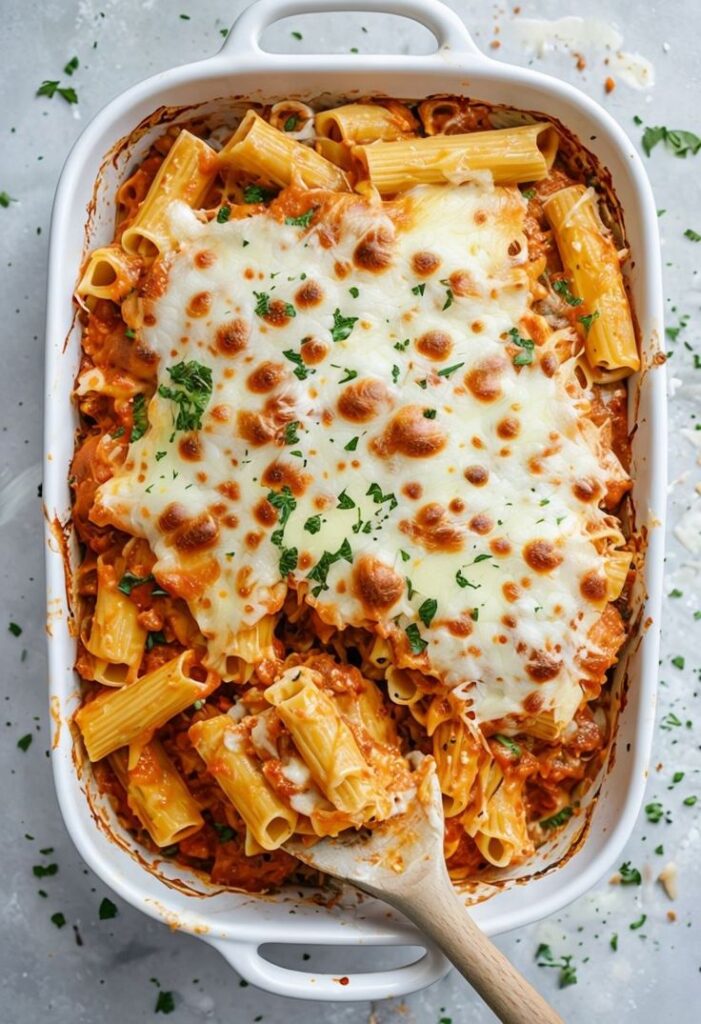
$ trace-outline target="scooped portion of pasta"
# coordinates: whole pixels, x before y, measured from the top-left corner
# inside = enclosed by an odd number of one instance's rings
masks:
[[[86,682],[85,702],[75,717],[88,756],[131,831],[220,884],[260,890],[307,871],[282,849],[291,836],[331,836],[376,825],[404,810],[413,797],[412,752],[435,757],[446,817],[446,857],[456,880],[521,863],[573,817],[605,758],[613,724],[608,674],[624,641],[635,539],[625,533],[621,517],[630,487],[625,378],[641,365],[620,262],[626,251],[608,198],[580,180],[582,160],[551,123],[510,115],[515,127],[495,128],[496,113],[459,97],[438,97],[413,105],[371,100],[318,111],[296,100],[244,111],[232,134],[170,128],[120,188],[116,238],[87,257],[76,292],[83,323],[83,357],[75,389],[82,423],[72,470],[75,530],[85,553],[75,582],[80,599],[79,673]]]

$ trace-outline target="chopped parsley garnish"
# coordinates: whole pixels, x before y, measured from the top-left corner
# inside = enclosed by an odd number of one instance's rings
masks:
[[[454,301],[454,297],[452,289],[448,286],[446,289],[446,298],[443,306],[441,311],[444,311],[451,307]]]
[[[436,418],[437,413],[436,409],[424,409],[423,414],[424,418],[432,420]]]
[[[62,87],[59,81],[55,80],[44,80],[37,91],[36,95],[51,98],[57,93],[69,104],[74,104],[78,103],[78,97],[74,87]]]
[[[4,208],[8,208],[12,202],[17,202],[17,200],[11,197],[5,190],[0,193],[0,207]]]
[[[609,944],[611,948],[614,952],[618,950],[618,934],[614,933],[611,937]]]
[[[148,632],[145,646],[147,651],[152,650],[154,646],[168,643],[165,635],[162,631]]]
[[[293,114],[288,117],[285,121],[283,127],[285,132],[291,132],[296,130],[299,118],[297,114]]]
[[[405,562],[410,560],[410,554],[404,550],[400,549],[399,553],[403,561],[405,561]]]
[[[359,295],[359,289],[355,286],[353,286],[348,289],[350,294],[353,298],[357,298]]]
[[[678,771],[673,774],[672,780],[673,784],[677,784],[683,780],[685,773],[682,771]]]
[[[582,324],[586,335],[587,334],[596,320],[598,320],[600,315],[598,309],[592,313],[587,315],[583,315],[577,318]]]
[[[175,1003],[173,993],[169,991],[159,991],[155,1007],[155,1013],[171,1014],[175,1009]]]
[[[677,588],[675,588],[669,592],[668,597],[671,598],[680,598],[683,596],[683,592]]]
[[[418,626],[415,622],[406,627],[405,632],[409,641],[411,652],[416,655],[422,654],[428,645],[428,643],[421,636]]]
[[[155,453],[155,458],[157,462],[161,461],[167,455],[167,451],[164,450],[160,450]]]
[[[426,627],[430,627],[432,621],[437,611],[437,599],[429,598],[422,603],[418,610],[418,615]]]
[[[423,296],[425,291],[426,285],[425,283],[419,283],[411,288],[412,294],[419,296]]]
[[[125,331],[125,337],[131,340],[135,338],[136,338],[136,332],[135,330],[131,328],[127,328]]]
[[[494,739],[507,749],[511,756],[517,758],[521,757],[521,747],[511,738],[502,734],[495,734]]]
[[[344,317],[337,307],[333,314],[333,326],[331,330],[331,335],[334,342],[345,341],[350,335],[359,317]]]
[[[303,214],[296,217],[285,217],[285,223],[289,225],[304,227],[304,228],[308,227],[316,211],[314,206]]]
[[[565,955],[560,960],[556,960],[549,945],[545,944],[539,944],[536,954],[536,959],[538,967],[545,967],[554,968],[559,970],[559,987],[563,988],[577,983],[576,967],[572,965],[572,955]]]
[[[267,500],[279,513],[279,526],[271,535],[271,542],[277,546],[281,546],[285,527],[292,513],[295,509],[297,504],[295,499],[289,487],[286,485],[279,492],[272,491],[268,493]]]
[[[677,157],[684,158],[690,153],[694,156],[701,148],[701,138],[691,132],[680,130],[670,130],[663,126],[645,127],[642,139],[642,146],[645,153],[649,158],[652,151],[659,142],[663,142],[666,148]]]
[[[292,31],[291,34],[292,37],[299,41],[301,41],[303,38],[302,34],[298,31]]]
[[[571,291],[568,282],[564,279],[560,279],[553,282],[552,288],[568,305],[575,307],[581,305],[583,301],[581,297],[574,296]]]
[[[662,844],[661,844],[654,849],[655,854],[662,856],[663,854],[664,856],[664,848]]]
[[[696,795],[687,796],[683,801],[684,806],[694,806],[697,802],[698,799]]]
[[[275,197],[276,193],[274,190],[265,189],[259,185],[253,184],[245,187],[243,191],[243,195],[244,203],[249,204],[266,203]]]
[[[410,339],[408,338],[400,342],[397,342],[393,345],[394,349],[400,352],[406,351],[410,343]]]
[[[344,446],[344,450],[351,452],[356,450],[358,445],[359,437],[355,436]]]
[[[447,367],[437,371],[437,375],[443,377],[449,378],[455,371],[464,366],[464,362],[460,362],[460,363]]]
[[[529,188],[522,191],[522,196],[528,200],[535,198],[536,194],[536,190],[533,188]]]
[[[399,379],[400,373],[401,372],[399,367],[395,363],[392,367],[391,374],[393,383],[397,383]]]
[[[405,577],[405,581],[407,589],[407,595],[409,600],[411,600],[416,592],[412,582],[409,577]]]
[[[390,503],[390,511],[397,507],[398,503],[396,497],[393,493],[383,494],[380,486],[376,482],[371,484],[365,496],[371,496],[375,504],[382,504],[388,502]]]
[[[344,489],[338,496],[338,501],[337,508],[346,510],[355,508],[356,504],[354,500],[347,495]]]
[[[643,913],[637,921],[633,922],[629,925],[630,930],[637,930],[642,927],[645,923],[647,919],[647,915]]]
[[[131,595],[133,588],[147,583],[154,582],[154,577],[152,573],[142,577],[139,577],[130,572],[126,572],[121,578],[117,586],[118,590],[128,596]]]
[[[358,372],[355,370],[349,369],[345,368],[345,376],[339,380],[338,384],[344,384],[358,377]]]
[[[296,430],[300,425],[298,421],[293,421],[286,424],[283,433],[283,441],[285,445],[297,444],[300,440]]]
[[[61,912],[57,912],[52,915],[50,919],[53,924],[59,929],[65,926],[66,922],[65,915]]]
[[[166,369],[175,388],[160,384],[158,391],[159,395],[174,402],[178,409],[175,421],[175,431],[185,431],[200,430],[202,423],[202,418],[213,391],[212,369],[194,360],[186,362],[182,361]]]
[[[9,632],[15,637],[19,637],[23,631],[21,626],[14,622],[10,622],[8,626]]]
[[[679,655],[671,658],[671,664],[679,670],[683,670],[685,666],[685,658]]]
[[[270,297],[266,292],[253,292],[256,299],[255,313],[262,318],[266,316],[270,310]],[[291,318],[296,316],[296,311],[294,306],[290,303],[284,303],[284,314]]]
[[[32,869],[34,876],[39,878],[55,876],[58,871],[58,864],[52,863],[46,866],[40,865],[34,865]]]
[[[33,740],[32,734],[26,734],[17,741],[17,747],[24,752],[26,752],[30,746]]]
[[[573,808],[569,805],[562,808],[558,812],[551,816],[540,820],[540,824],[542,828],[549,829],[558,828],[567,822],[573,816]]]
[[[229,825],[222,823],[214,822],[213,825],[217,833],[220,842],[225,843],[230,841],[234,838],[235,834],[234,830]]]
[[[535,342],[531,339],[522,337],[519,333],[518,329],[514,327],[508,333],[512,342],[523,350],[515,355],[512,361],[514,366],[521,366],[533,364]]]
[[[701,234],[692,229],[688,228],[684,232],[684,237],[694,242],[701,242]]]
[[[345,538],[337,552],[332,552],[324,551],[318,562],[307,575],[307,578],[315,581],[318,585],[312,588],[312,595],[316,597],[323,591],[328,589],[327,578],[330,567],[341,558],[352,564],[353,559],[353,553],[350,544]]]
[[[661,721],[660,726],[663,730],[668,731],[675,727],[681,727],[682,723],[676,714],[670,711]]]
[[[308,518],[304,524],[304,530],[311,534],[315,534],[319,532],[321,528],[321,516],[318,514]]]
[[[217,214],[217,218],[216,219],[218,223],[225,223],[230,219],[231,210],[230,206],[225,204],[221,206]]]
[[[622,885],[641,885],[642,881],[640,870],[631,866],[631,862],[627,861],[622,864],[619,869],[620,879]]]
[[[475,622],[479,620],[479,609],[475,607],[475,609],[474,607],[470,613],[470,615],[471,619]]]
[[[474,584],[467,579],[463,574],[460,568],[456,573],[455,579],[458,585],[462,588],[469,587],[473,589],[479,589],[480,584]]]
[[[647,819],[650,823],[657,823],[664,817],[664,810],[662,804],[659,802],[652,802],[645,805],[645,811]]]
[[[99,907],[98,914],[100,920],[107,920],[115,918],[118,913],[118,907],[108,898],[106,897],[102,899]]]
[[[298,550],[295,546],[291,548],[285,548],[281,549],[279,568],[280,573],[283,578],[296,569],[298,562]]]
[[[304,380],[311,374],[315,373],[315,370],[308,368],[304,362],[301,355],[293,350],[284,350],[282,354],[290,361],[295,364],[295,368],[293,372],[298,379]]]
[[[148,420],[146,408],[146,400],[144,394],[140,393],[135,396],[132,401],[132,415],[133,423],[130,436],[130,442],[133,442],[141,438],[145,433],[148,427]]]

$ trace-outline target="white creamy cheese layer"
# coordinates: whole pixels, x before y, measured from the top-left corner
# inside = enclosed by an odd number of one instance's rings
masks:
[[[322,618],[340,625],[367,625],[393,637],[398,649],[425,651],[427,670],[464,695],[479,722],[551,709],[558,721],[569,721],[582,698],[576,659],[601,612],[581,594],[581,578],[604,567],[588,531],[604,514],[575,495],[573,484],[584,479],[602,496],[606,474],[579,430],[576,400],[565,390],[570,373],[543,367],[543,345],[528,364],[528,349],[513,345],[514,337],[528,338],[529,284],[526,272],[525,203],[518,190],[480,181],[459,186],[417,187],[394,209],[357,197],[341,198],[333,217],[314,214],[309,227],[283,223],[267,211],[226,223],[203,223],[183,204],[172,205],[173,226],[181,241],[159,295],[147,301],[142,341],[159,355],[158,384],[174,388],[170,367],[193,360],[212,370],[213,390],[196,435],[175,430],[177,404],[156,392],[148,407],[149,430],[129,448],[127,461],[98,492],[98,514],[148,541],[156,556],[155,576],[186,600],[208,642],[210,663],[221,670],[235,647],[235,634],[281,606],[287,587],[303,584]]]

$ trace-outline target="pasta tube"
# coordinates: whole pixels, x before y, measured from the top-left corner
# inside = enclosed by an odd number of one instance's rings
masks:
[[[253,840],[265,850],[272,851],[284,843],[294,833],[297,822],[297,813],[283,803],[269,785],[263,774],[259,763],[246,749],[248,737],[246,731],[226,714],[195,723],[190,729],[188,735],[214,778],[243,819]]]
[[[101,695],[79,709],[75,716],[90,760],[97,761],[141,736],[159,728],[198,699],[206,697],[218,684],[218,677],[211,672],[202,683],[190,675],[195,663],[193,652],[187,651],[157,669],[141,677],[131,684]]]
[[[98,578],[97,596],[88,635],[83,640],[85,647],[96,659],[96,679],[106,685],[118,686],[136,679],[143,654],[147,633],[138,623],[138,608],[129,598],[117,589],[112,566],[107,565],[99,557],[97,570]]]
[[[96,250],[90,255],[76,290],[76,295],[80,298],[91,297],[119,302],[137,285],[142,267],[141,260],[125,252],[120,246],[113,244]]]
[[[541,123],[516,128],[451,135],[439,135],[402,141],[382,142],[354,147],[353,153],[358,162],[360,171],[383,194],[397,193],[420,184],[439,184],[453,179],[462,172],[491,171],[495,184],[513,184],[546,178],[559,146],[557,132],[549,124]]]
[[[137,763],[133,769],[128,770],[128,755],[126,747],[115,752],[109,758],[112,767],[126,792],[128,804],[158,847],[166,847],[185,839],[200,829],[204,823],[198,804],[190,793],[184,781],[159,741],[153,740],[142,748]]]
[[[343,172],[312,149],[297,142],[269,124],[253,111],[249,111],[230,140],[219,154],[223,166],[233,168],[281,187],[291,184],[295,177],[299,177],[307,187],[343,191],[349,191],[348,182]]]
[[[584,335],[587,360],[595,371],[604,372],[609,380],[618,379],[638,370],[640,365],[631,313],[624,285],[618,254],[612,241],[604,232],[597,212],[595,193],[581,185],[574,185],[554,193],[544,204],[544,212],[553,230],[564,269],[572,276],[575,293],[584,300],[587,313],[580,318]]]
[[[194,208],[201,205],[218,171],[217,155],[213,149],[200,139],[183,129],[179,134],[158,171],[134,220],[123,232],[121,242],[127,253],[152,261],[159,253],[172,248],[178,241],[171,236],[168,211],[170,204],[177,199]]]
[[[386,107],[378,104],[356,103],[342,106],[323,111],[317,114],[315,120],[316,131],[319,136],[338,142],[344,141],[365,144],[379,140],[387,141],[405,138],[413,136],[418,125],[410,110],[397,102]]]

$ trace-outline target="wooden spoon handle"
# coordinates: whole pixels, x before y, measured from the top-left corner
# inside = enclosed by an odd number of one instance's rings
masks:
[[[434,941],[504,1024],[563,1024],[563,1020],[476,925],[453,888],[445,871],[440,869],[432,873],[433,877],[423,879],[421,884],[391,898],[393,904],[418,925],[425,934]]]

